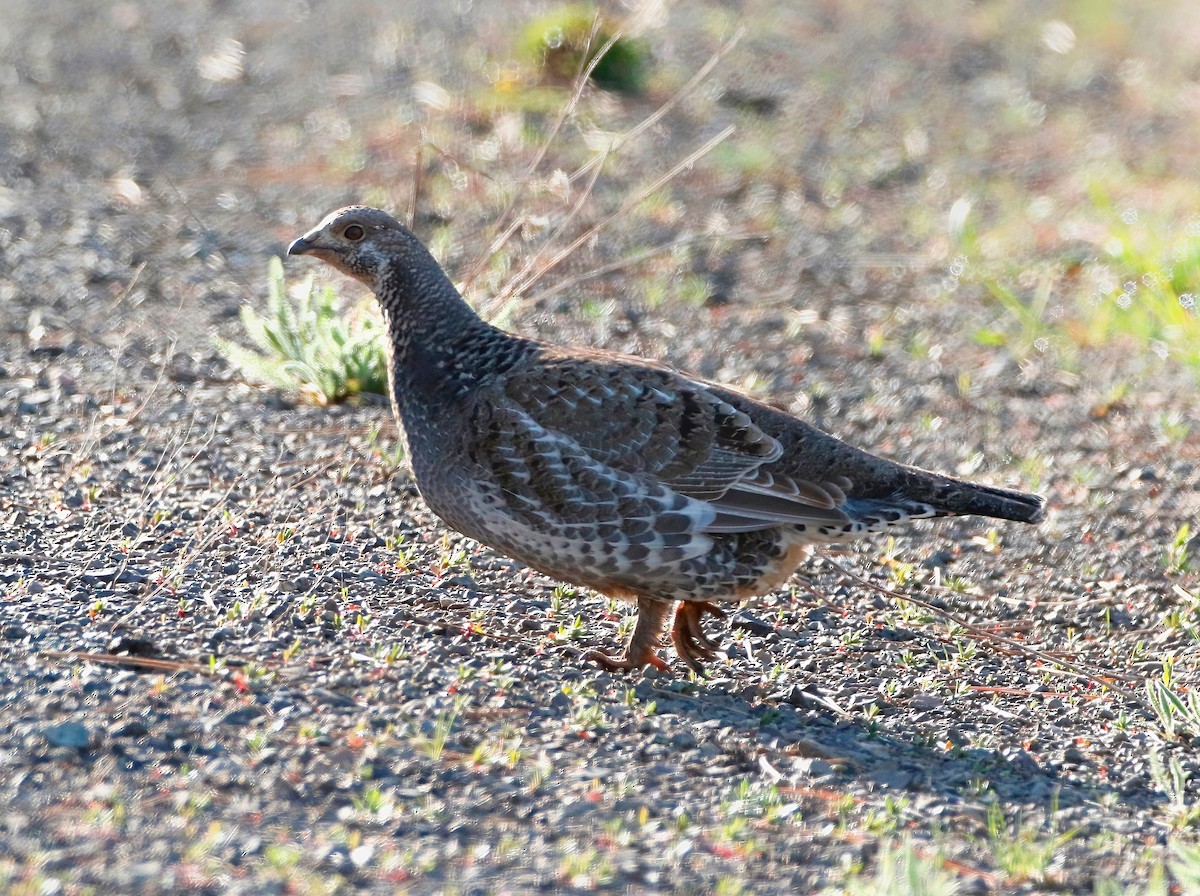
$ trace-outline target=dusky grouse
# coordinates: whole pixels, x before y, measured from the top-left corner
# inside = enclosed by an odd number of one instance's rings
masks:
[[[623,656],[616,658],[593,651],[590,656],[611,670],[667,666],[657,653],[665,624],[677,601],[671,638],[680,657],[696,672],[717,647],[701,627],[704,614],[724,615],[716,604],[747,599],[782,586],[815,544],[852,540],[915,519],[971,514],[1032,523],[1042,519],[1044,501],[1038,496],[968,482],[878,458],[734,390],[701,381],[654,362],[610,352],[552,345],[499,330],[477,316],[420,241],[394,218],[378,209],[353,205],[334,212],[289,247],[289,254],[317,257],[373,289],[387,322],[391,402],[402,426],[419,492],[432,510],[452,528],[557,579],[637,602],[638,620]]]

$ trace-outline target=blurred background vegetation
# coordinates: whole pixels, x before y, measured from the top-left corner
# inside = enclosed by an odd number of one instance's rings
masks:
[[[959,359],[969,391],[971,360],[1001,356],[1039,374],[1068,380],[1102,370],[1118,394],[1162,370],[1181,368],[1200,378],[1200,207],[1195,146],[1200,98],[1200,15],[1181,4],[1081,1],[1055,4],[1009,3],[873,5],[868,9],[845,3],[692,5],[685,11],[649,2],[632,11],[582,5],[478,4],[446,26],[431,61],[413,20],[393,20],[370,3],[356,4],[375,23],[361,68],[312,81],[314,106],[300,120],[261,130],[259,175],[284,169],[332,199],[380,204],[409,219],[484,312],[507,321],[514,297],[544,313],[549,296],[565,296],[594,319],[663,308],[663,303],[712,308],[732,304],[793,311],[793,337],[806,321],[842,318],[867,354]],[[253,54],[242,38],[229,37],[200,70],[211,80],[250,86]],[[795,387],[777,377],[761,386],[769,393]]]

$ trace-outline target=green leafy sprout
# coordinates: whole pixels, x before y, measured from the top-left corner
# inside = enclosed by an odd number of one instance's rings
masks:
[[[375,310],[368,305],[343,310],[331,285],[317,290],[312,274],[290,290],[285,281],[280,258],[271,258],[268,270],[268,297],[266,313],[262,316],[248,304],[241,309],[241,323],[255,350],[229,341],[217,340],[218,350],[249,378],[291,391],[298,391],[306,398],[320,405],[336,404],[360,393],[386,394],[387,379],[383,324]]]

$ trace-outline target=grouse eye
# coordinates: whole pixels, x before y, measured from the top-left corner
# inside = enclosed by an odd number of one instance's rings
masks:
[[[349,224],[343,232],[344,238],[353,242],[360,241],[365,235],[364,228],[356,224]]]

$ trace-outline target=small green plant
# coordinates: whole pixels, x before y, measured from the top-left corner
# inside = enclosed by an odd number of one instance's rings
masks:
[[[717,881],[713,892],[715,896],[743,896],[749,892],[746,888],[746,884],[739,878],[735,876],[721,876]]]
[[[1018,326],[1019,334],[1015,341],[1021,351],[1028,352],[1031,348],[1043,352],[1051,346],[1056,331],[1046,318],[1046,313],[1052,293],[1053,281],[1049,276],[1043,276],[1032,296],[1024,297],[999,280],[988,277],[981,283],[994,300]],[[982,329],[974,334],[977,341],[986,345],[1003,345],[1012,341],[1003,333],[994,330]]]
[[[576,614],[568,621],[564,621],[560,624],[552,637],[557,642],[578,640],[584,637],[587,631],[580,615]]]
[[[1143,222],[1136,208],[1118,210],[1098,186],[1089,191],[1092,201],[1110,220],[1108,237],[1103,246],[1111,274],[1090,299],[1086,336],[1090,342],[1103,342],[1118,334],[1131,335],[1139,344],[1153,346],[1157,343],[1191,367],[1200,369],[1200,317],[1197,306],[1197,291],[1200,286],[1200,230],[1193,219],[1183,238],[1170,243],[1163,239],[1161,229]]]
[[[1189,548],[1192,534],[1190,525],[1185,522],[1179,527],[1172,541],[1168,546],[1166,552],[1166,569],[1169,574],[1183,574],[1189,572],[1192,564],[1189,555]]]
[[[646,41],[621,36],[617,24],[604,19],[597,9],[585,3],[561,6],[536,19],[523,30],[520,45],[521,55],[539,71],[544,80],[570,84],[585,65],[591,65],[590,80],[604,90],[635,94],[644,88],[650,55]]]
[[[1171,891],[1166,878],[1165,867],[1161,861],[1151,867],[1144,889],[1131,886],[1129,881],[1105,877],[1095,879],[1093,886],[1093,896],[1168,896]],[[1197,886],[1189,889],[1186,882],[1188,878],[1177,873],[1176,877],[1184,886],[1183,893],[1190,894],[1200,892],[1200,873],[1195,879]],[[1191,869],[1193,874],[1200,872],[1200,863],[1195,868]]]
[[[552,762],[543,751],[538,758],[527,767],[523,778],[525,786],[530,794],[538,792],[554,772],[554,767]]]
[[[268,866],[277,871],[283,872],[291,869],[298,865],[303,855],[300,849],[290,844],[270,844],[264,848],[263,855]]]
[[[1149,754],[1151,778],[1168,799],[1169,816],[1168,820],[1174,830],[1182,830],[1195,826],[1200,820],[1200,807],[1188,796],[1188,785],[1191,777],[1177,757],[1169,756],[1165,761],[1159,751],[1153,750]]]
[[[575,841],[569,841],[566,847],[558,870],[559,878],[571,887],[588,890],[602,888],[614,878],[614,868],[610,859],[594,848],[581,849]]]
[[[689,274],[684,276],[677,286],[676,293],[681,300],[691,306],[698,307],[703,306],[710,296],[711,292],[709,284],[705,278],[696,274]]]
[[[1034,882],[1043,883],[1049,878],[1051,865],[1060,849],[1078,832],[1074,829],[1061,833],[1053,829],[1047,834],[1042,832],[1040,826],[1016,824],[1016,831],[1010,833],[1009,824],[999,803],[994,801],[989,807],[987,819],[988,839],[997,865],[1012,883]]]
[[[1169,681],[1157,680],[1147,680],[1146,685],[1146,696],[1157,717],[1164,734],[1171,739],[1183,734],[1194,735],[1200,734],[1200,696],[1194,691],[1188,692],[1185,699],[1172,689]]]
[[[1194,218],[1181,238],[1165,238],[1164,229],[1140,218],[1136,208],[1117,209],[1100,188],[1094,187],[1089,194],[1107,232],[1097,260],[1088,264],[1088,286],[1067,286],[1075,292],[1064,297],[1056,292],[1064,288],[1063,270],[1075,267],[1070,260],[1048,271],[997,272],[995,263],[981,258],[983,244],[973,227],[970,202],[960,199],[951,211],[951,234],[961,252],[951,267],[950,290],[963,281],[979,283],[1009,318],[1009,327],[977,331],[976,340],[989,345],[1015,345],[1019,350],[1056,351],[1065,363],[1072,362],[1079,347],[1107,345],[1119,340],[1179,362],[1200,375],[1200,225]],[[1179,437],[1179,428],[1170,426],[1167,438]],[[1025,284],[1017,290],[1008,284],[1013,280]]]
[[[271,736],[269,732],[260,729],[253,732],[246,737],[246,745],[252,754],[257,754],[267,749],[271,741]]]
[[[1186,440],[1192,429],[1192,425],[1183,414],[1177,411],[1162,411],[1155,422],[1155,430],[1160,442],[1172,448],[1177,448]]]
[[[386,822],[391,816],[394,810],[394,800],[392,796],[376,785],[366,785],[361,793],[352,797],[352,807],[361,815],[370,819]]]
[[[843,892],[852,896],[951,896],[959,890],[958,881],[939,860],[922,855],[908,840],[897,845],[887,844],[881,848],[873,876],[855,876],[846,881]]]
[[[465,703],[464,699],[460,697],[455,699],[452,708],[438,715],[430,735],[421,739],[418,745],[422,753],[430,760],[436,762],[441,759],[447,742]]]
[[[265,317],[249,306],[242,307],[241,322],[256,351],[225,340],[217,340],[217,347],[234,366],[253,379],[301,393],[306,398],[319,404],[337,403],[359,393],[385,394],[387,381],[382,322],[371,308],[343,310],[332,287],[317,290],[311,274],[298,287],[287,288],[280,259],[272,258],[268,270],[268,303]]]
[[[842,633],[841,640],[842,647],[849,650],[860,648],[865,643],[866,637],[864,632],[859,629],[848,629]]]
[[[883,808],[872,808],[867,811],[864,821],[864,829],[876,836],[893,834],[899,829],[904,820],[904,815],[909,806],[909,798],[902,796],[894,796],[889,794],[885,798]]]
[[[1171,846],[1172,857],[1167,861],[1172,876],[1180,886],[1180,892],[1187,896],[1194,896],[1200,892],[1200,845],[1175,842]],[[1166,894],[1168,889],[1159,874],[1157,891],[1147,890],[1147,894],[1158,893]]]

